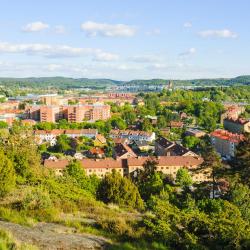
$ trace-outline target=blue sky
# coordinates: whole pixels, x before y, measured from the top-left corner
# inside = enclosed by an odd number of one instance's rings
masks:
[[[15,77],[42,76],[61,76],[99,78],[109,78],[121,80],[161,78],[172,79],[185,79],[214,77],[231,77],[244,74],[250,74],[250,17],[249,13],[250,5],[249,0],[134,0],[70,0],[45,0],[41,1],[21,0],[0,0],[1,13],[0,18],[0,76]]]

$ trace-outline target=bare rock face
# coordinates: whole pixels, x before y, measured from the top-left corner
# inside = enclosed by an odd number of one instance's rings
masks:
[[[105,249],[109,244],[108,240],[100,236],[96,236],[88,234],[84,234],[76,233],[74,228],[71,228],[51,223],[39,223],[33,227],[22,226],[20,225],[8,222],[0,221],[0,229],[3,229],[11,233],[16,240],[23,243],[27,243],[38,247],[38,249],[49,250],[90,250]]]

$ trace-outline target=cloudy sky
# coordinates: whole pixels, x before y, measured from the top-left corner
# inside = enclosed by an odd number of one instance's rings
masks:
[[[211,77],[231,77],[244,74],[250,74],[250,0],[112,0],[21,0],[0,0],[0,77],[55,76],[83,77],[94,78],[110,78],[120,80],[161,78],[174,79],[185,79]]]

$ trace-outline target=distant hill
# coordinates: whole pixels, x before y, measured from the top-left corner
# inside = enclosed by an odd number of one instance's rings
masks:
[[[32,77],[30,78],[0,78],[0,85],[8,87],[37,88],[48,88],[48,87],[65,89],[72,88],[77,88],[88,87],[97,89],[119,85],[160,85],[165,84],[170,80],[166,79],[137,80],[127,81],[118,81],[110,79],[94,79],[82,78],[74,79],[76,78],[58,77],[40,77],[36,78]],[[244,76],[240,76],[233,78],[204,79],[184,80],[173,80],[174,85],[179,86],[221,86],[244,85],[250,85],[250,75],[246,75]]]
[[[9,87],[13,86],[14,87],[28,87],[26,88],[32,87],[45,88],[49,87],[56,88],[74,88],[89,87],[93,88],[93,87],[97,88],[106,87],[106,86],[119,84],[121,82],[117,81],[108,79],[98,79],[78,78],[78,79],[63,77],[42,77],[34,78],[36,77],[32,77],[30,78],[0,78],[0,85],[8,86]]]
[[[250,85],[250,75],[245,75],[247,76],[240,76],[233,78],[226,78],[208,79],[204,79],[184,80],[172,80],[174,84],[178,86],[183,85],[206,86],[210,86],[208,85],[215,86],[222,86],[241,85]],[[127,84],[133,85],[140,84],[145,85],[150,84],[165,84],[170,80],[162,79],[153,79],[151,80],[133,80],[126,83]]]

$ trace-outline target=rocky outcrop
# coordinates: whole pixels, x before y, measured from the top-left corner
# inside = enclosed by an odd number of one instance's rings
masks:
[[[75,229],[51,223],[39,223],[32,227],[23,226],[16,224],[4,221],[0,221],[0,229],[3,229],[11,233],[15,239],[22,243],[27,243],[36,246],[40,249],[45,250],[88,250],[105,249],[109,244],[108,240],[102,237],[83,233],[84,234],[77,233]]]

